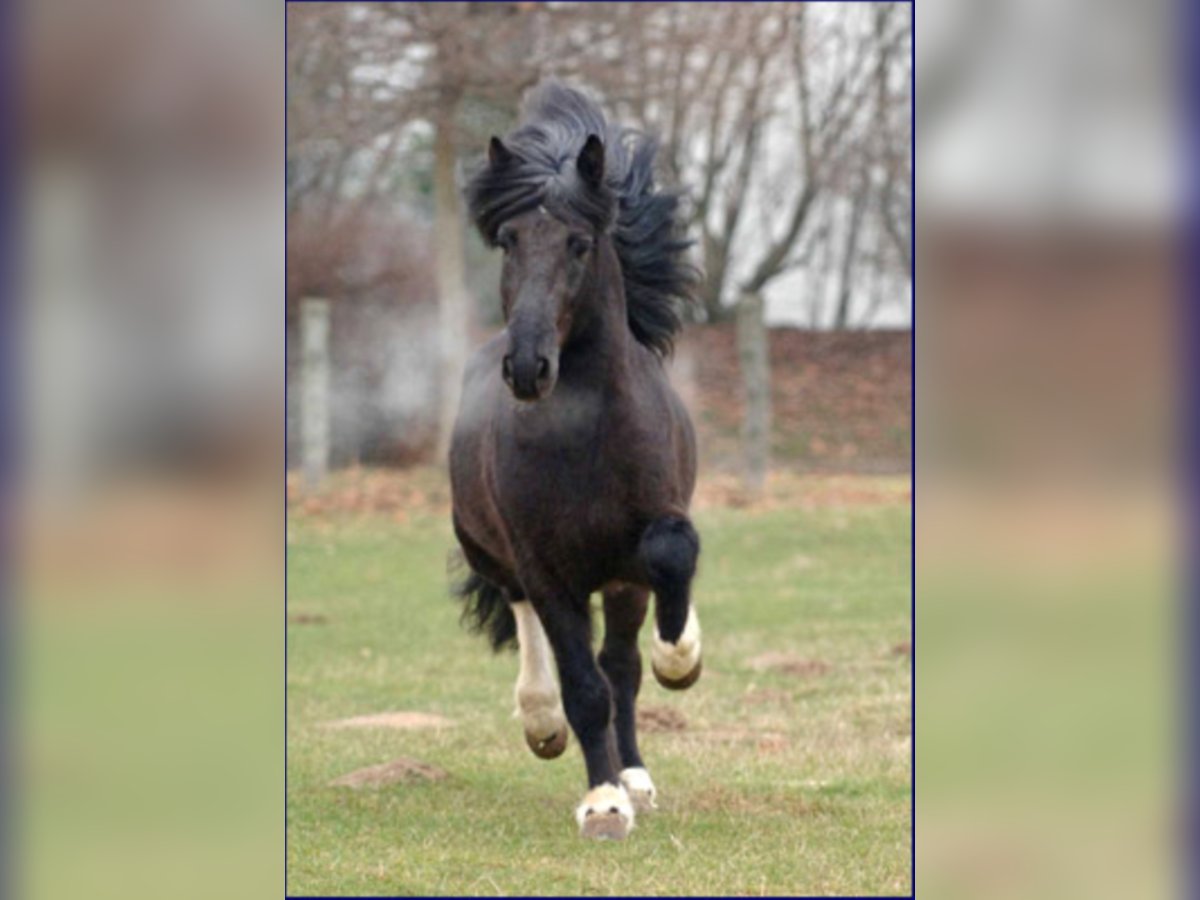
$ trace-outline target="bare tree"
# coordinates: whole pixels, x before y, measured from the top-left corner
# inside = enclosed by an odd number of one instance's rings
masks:
[[[603,91],[609,103],[662,136],[667,173],[692,187],[691,219],[700,244],[706,277],[701,293],[703,320],[716,323],[736,315],[744,401],[743,456],[747,487],[762,486],[769,457],[770,392],[764,291],[776,278],[797,268],[814,269],[822,260],[816,236],[806,234],[815,216],[832,214],[844,204],[818,202],[825,195],[850,198],[849,228],[824,229],[819,241],[838,240],[835,324],[849,325],[863,265],[863,231],[886,203],[897,237],[906,233],[896,213],[907,145],[900,134],[889,134],[868,147],[872,128],[899,126],[899,109],[893,69],[902,56],[907,23],[892,5],[815,9],[804,3],[702,4],[682,9],[676,4],[589,5],[568,62],[559,67]],[[869,169],[882,159],[894,175],[892,186],[875,191]]]
[[[873,315],[881,300],[859,303],[866,277],[879,286],[885,270],[910,260],[907,43],[911,21],[902,4],[825,5],[821,4],[523,3],[367,4],[289,8],[289,68],[317,86],[307,96],[289,97],[296,160],[289,156],[289,195],[346,193],[348,184],[363,195],[384,191],[399,160],[411,151],[402,136],[423,122],[433,208],[442,345],[441,446],[445,445],[456,401],[472,306],[464,277],[464,222],[455,174],[468,149],[487,137],[473,133],[481,106],[511,115],[523,90],[545,74],[565,75],[600,93],[616,117],[655,132],[661,139],[664,177],[690,188],[688,211],[706,273],[697,318],[711,323],[736,317],[747,419],[744,437],[749,482],[760,482],[769,456],[769,374],[765,313],[767,288],[788,272],[803,270],[810,285],[836,284],[832,322],[844,327]],[[812,291],[810,321],[822,322],[821,298]],[[335,50],[351,46],[348,63]]]
[[[874,132],[879,148],[878,154],[883,182],[879,197],[879,209],[881,220],[899,255],[905,271],[912,272],[911,194],[911,72],[907,55],[911,38],[911,9],[882,4],[874,9],[874,35],[879,48],[875,73],[875,113]]]
[[[881,32],[856,28],[844,16],[814,24],[808,7],[802,4],[782,7],[780,29],[786,36],[798,103],[794,137],[799,172],[790,200],[782,203],[773,238],[767,241],[748,268],[749,274],[739,282],[740,303],[749,307],[738,315],[738,343],[741,348],[744,409],[743,450],[745,485],[754,492],[762,488],[769,457],[769,430],[760,424],[770,421],[769,367],[752,361],[766,357],[767,336],[762,293],[769,282],[804,262],[800,241],[820,196],[846,175],[846,160],[856,157],[852,145],[867,106],[874,70],[871,64],[881,50]],[[850,268],[853,264],[865,195],[865,186],[858,191],[844,251],[842,291],[849,292]],[[752,149],[756,136],[748,134],[743,138],[747,152]],[[843,323],[848,314],[849,296],[841,300]],[[816,59],[823,63],[820,79],[813,71]],[[893,39],[886,32],[882,40]]]
[[[381,194],[402,150],[404,132],[421,123],[432,132],[432,177],[434,260],[438,299],[439,374],[437,455],[442,457],[448,447],[468,345],[472,306],[465,282],[465,223],[457,176],[463,152],[462,113],[465,103],[480,100],[512,107],[523,89],[536,81],[538,66],[532,52],[540,6],[533,3],[438,3],[322,4],[289,9],[289,63],[292,81],[305,96],[289,96],[290,147],[295,147],[295,158],[289,161],[289,197],[324,204],[331,216],[349,192],[364,205]]]

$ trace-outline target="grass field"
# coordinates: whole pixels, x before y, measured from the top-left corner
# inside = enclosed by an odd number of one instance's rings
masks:
[[[905,479],[863,479],[872,489],[872,501],[822,502],[805,508],[705,509],[695,515],[704,547],[695,596],[704,629],[704,677],[686,694],[669,693],[647,677],[640,699],[648,721],[641,733],[641,749],[660,792],[658,812],[644,816],[624,843],[580,840],[571,814],[586,786],[575,738],[562,758],[545,763],[528,752],[513,710],[514,655],[492,656],[482,639],[462,632],[447,592],[446,559],[453,542],[446,515],[292,516],[288,531],[288,894],[643,895],[908,894],[911,882],[909,563],[911,526]],[[441,768],[446,776],[357,789],[330,785],[341,775],[403,757]],[[427,713],[452,720],[443,727],[328,727],[330,721],[385,712]]]

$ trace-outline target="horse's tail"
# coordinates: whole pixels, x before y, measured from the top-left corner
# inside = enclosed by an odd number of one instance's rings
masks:
[[[501,589],[472,570],[456,588],[455,593],[465,604],[459,621],[473,633],[486,633],[494,653],[506,648],[515,650],[517,643],[516,621],[510,605]]]

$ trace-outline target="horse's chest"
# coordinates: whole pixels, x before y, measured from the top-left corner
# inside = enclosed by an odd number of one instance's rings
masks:
[[[502,503],[507,506],[525,505],[536,501],[543,509],[547,503],[558,509],[570,507],[592,508],[618,502],[626,493],[632,462],[614,453],[601,435],[582,438],[576,434],[567,439],[554,442],[517,443],[512,447],[511,458],[501,467],[506,474],[498,482]]]
[[[553,411],[553,415],[532,416],[518,424],[497,449],[500,458],[496,486],[500,508],[511,525],[523,531],[533,531],[557,539],[587,543],[627,533],[631,499],[637,478],[637,461],[619,423],[608,417],[587,397],[574,396],[573,402]]]

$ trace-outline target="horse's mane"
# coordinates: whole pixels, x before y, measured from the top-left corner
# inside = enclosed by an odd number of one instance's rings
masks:
[[[502,141],[513,157],[499,166],[485,165],[469,182],[465,192],[470,213],[485,242],[494,246],[498,227],[506,220],[541,205],[581,217],[598,230],[611,231],[623,274],[629,327],[637,340],[660,356],[670,354],[674,335],[682,326],[680,304],[689,301],[699,274],[683,257],[691,242],[684,237],[679,215],[680,192],[657,189],[652,175],[657,142],[641,132],[608,123],[597,104],[580,92],[555,81],[546,81],[531,90],[524,99],[520,125]],[[590,133],[601,137],[605,146],[604,182],[601,190],[588,189],[575,172],[575,161]]]

